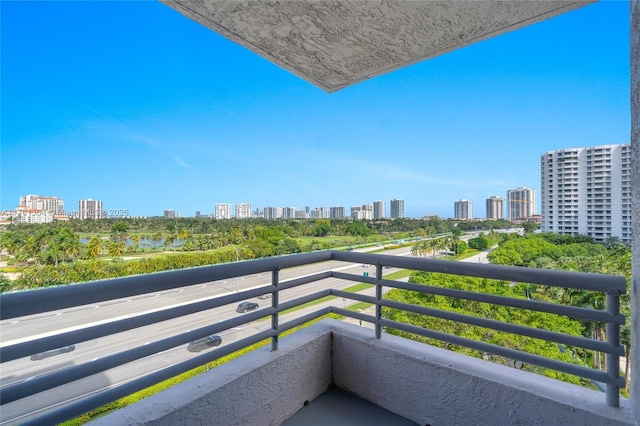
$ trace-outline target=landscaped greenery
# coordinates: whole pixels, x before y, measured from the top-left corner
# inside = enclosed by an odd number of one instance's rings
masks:
[[[10,225],[0,236],[0,248],[8,251],[7,264],[19,277],[13,281],[6,279],[0,280],[0,291],[34,288],[170,270],[233,261],[351,246],[449,233],[453,235],[456,251],[461,254],[467,245],[458,238],[461,232],[454,222],[433,217],[425,220],[405,219],[394,219],[374,221],[358,221],[347,219],[290,220],[236,219],[220,220],[197,218],[166,219],[162,218],[85,220],[73,220],[63,223]],[[497,226],[515,226],[503,221],[492,223],[480,223],[487,229]]]

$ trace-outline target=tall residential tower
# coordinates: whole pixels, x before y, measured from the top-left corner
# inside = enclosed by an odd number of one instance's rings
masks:
[[[507,191],[507,218],[510,220],[521,220],[533,217],[536,213],[536,193],[534,189],[524,187],[520,187],[515,189]]]
[[[547,152],[541,156],[541,188],[542,232],[546,231],[572,235],[581,234],[591,236],[597,241],[603,241],[610,237],[618,237],[624,242],[631,242],[631,144],[626,144],[596,146],[587,148],[572,148]]]

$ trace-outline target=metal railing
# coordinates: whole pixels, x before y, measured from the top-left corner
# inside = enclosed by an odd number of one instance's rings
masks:
[[[375,324],[375,338],[382,338],[382,328],[392,328],[590,379],[606,384],[606,404],[613,407],[619,407],[619,389],[625,385],[619,374],[619,357],[624,354],[619,337],[624,318],[619,311],[619,297],[627,291],[624,277],[560,271],[478,264],[353,252],[325,251],[318,252],[91,282],[83,284],[21,292],[0,295],[0,320],[5,321],[26,316],[200,284],[266,272],[271,272],[271,285],[204,299],[70,330],[37,338],[3,342],[0,348],[0,361],[4,363],[63,347],[238,302],[271,292],[271,306],[230,319],[167,337],[74,366],[36,376],[30,380],[2,386],[0,390],[0,403],[4,405],[115,367],[186,344],[200,338],[271,316],[271,328],[92,395],[36,418],[33,423],[52,424],[74,417],[251,345],[270,338],[272,350],[277,350],[279,334],[331,312]],[[580,319],[606,323],[606,341],[602,341],[398,302],[383,298],[383,287],[402,289],[548,313]],[[583,308],[384,279],[383,267],[444,273],[602,292],[606,294],[606,311]],[[479,341],[472,340],[387,319],[382,316],[382,307],[404,310],[572,346],[606,353],[606,371],[597,370]],[[329,260],[375,265],[376,276],[372,277],[332,270],[325,271],[280,282],[280,270]],[[280,292],[328,278],[375,284],[375,297],[329,288],[281,303]],[[327,296],[350,299],[375,305],[375,316],[334,306],[320,308],[283,324],[279,322],[281,313]]]

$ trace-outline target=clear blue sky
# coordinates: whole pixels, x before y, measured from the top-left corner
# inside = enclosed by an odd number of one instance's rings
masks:
[[[1,1],[1,210],[14,209],[23,194],[63,197],[66,210],[77,210],[78,199],[103,199],[105,209],[127,209],[134,215],[161,215],[166,208],[180,211],[183,216],[212,213],[216,202],[249,202],[255,207],[353,206],[384,199],[388,211],[390,198],[404,198],[406,217],[420,217],[428,213],[452,218],[454,202],[463,197],[474,202],[474,217],[484,217],[486,198],[520,186],[540,189],[540,155],[550,150],[629,142],[629,4],[625,1],[597,3],[549,20],[329,94],[157,2],[15,2]]]

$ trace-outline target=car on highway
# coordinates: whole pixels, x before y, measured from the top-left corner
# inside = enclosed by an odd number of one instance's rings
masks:
[[[47,358],[61,354],[71,352],[75,350],[75,345],[70,345],[54,349],[39,353],[31,355],[30,359],[33,361],[41,360]]]
[[[272,297],[271,293],[267,293],[257,296],[257,298],[262,300],[269,299]]]
[[[258,303],[250,302],[241,302],[236,309],[236,312],[241,313],[249,312],[255,310],[259,308],[259,304]]]
[[[212,335],[193,341],[188,344],[187,349],[190,352],[199,352],[206,349],[213,347],[218,346],[222,343],[221,337],[217,335]]]

